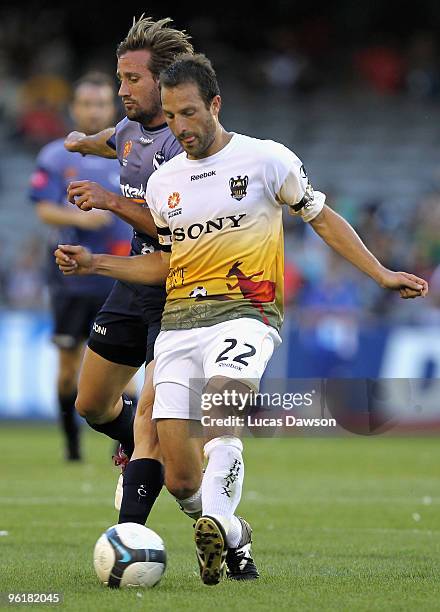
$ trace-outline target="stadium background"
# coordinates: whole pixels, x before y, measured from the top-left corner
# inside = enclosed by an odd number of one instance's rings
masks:
[[[151,8],[154,17],[169,15],[192,34],[196,48],[211,57],[219,75],[224,100],[223,123],[229,129],[283,142],[303,159],[314,186],[328,194],[328,203],[346,217],[382,262],[393,269],[405,269],[426,277],[432,286],[427,300],[405,301],[383,290],[338,258],[302,223],[286,217],[286,294],[287,312],[283,346],[274,359],[269,374],[278,377],[378,377],[437,378],[440,371],[440,130],[439,5],[427,0],[418,3],[417,11],[398,2],[355,4],[342,0],[324,5],[274,0],[268,10],[249,1],[216,5],[168,3],[166,9]],[[151,10],[149,6],[118,7],[115,13],[81,2],[62,8],[37,2],[25,5],[4,4],[0,14],[0,377],[1,388],[0,415],[6,418],[50,418],[56,415],[54,385],[56,357],[48,339],[51,327],[44,284],[45,229],[39,223],[27,198],[27,186],[37,150],[45,143],[69,131],[68,105],[71,81],[90,68],[115,73],[115,44],[124,37],[134,13]],[[417,417],[437,418],[440,409],[431,405],[429,409]]]

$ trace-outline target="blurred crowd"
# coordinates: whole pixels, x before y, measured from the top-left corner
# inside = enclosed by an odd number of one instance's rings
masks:
[[[435,31],[414,32],[409,36],[397,38],[388,33],[372,32],[346,47],[330,17],[315,17],[291,26],[287,23],[269,26],[257,32],[239,30],[240,23],[228,28],[213,18],[196,16],[184,24],[192,34],[197,46],[215,60],[220,80],[227,88],[260,89],[285,93],[286,99],[320,95],[326,91],[373,93],[380,96],[404,96],[435,105],[440,95],[440,68],[438,43]],[[431,280],[431,295],[424,305],[402,310],[398,297],[386,293],[331,253],[314,233],[303,224],[287,219],[286,259],[286,299],[291,308],[301,308],[305,319],[311,321],[325,311],[357,320],[361,312],[364,319],[427,321],[440,322],[440,191],[421,195],[409,214],[396,216],[389,208],[385,199],[355,200],[344,195],[343,185],[336,185],[328,195],[328,203],[349,220],[369,247],[383,263],[393,269],[407,269]],[[114,44],[96,45],[85,58],[79,55],[72,38],[66,35],[66,15],[59,9],[41,11],[39,19],[24,20],[22,12],[10,8],[1,14],[0,27],[0,127],[4,140],[4,150],[23,151],[31,157],[46,143],[67,133],[70,128],[68,109],[72,80],[90,68],[114,72]],[[3,307],[41,309],[45,307],[44,268],[46,249],[40,234],[28,236],[15,254],[8,254],[7,265],[0,265],[0,303]],[[2,192],[0,163],[0,210],[7,205],[7,194]],[[248,58],[252,49],[252,63]]]

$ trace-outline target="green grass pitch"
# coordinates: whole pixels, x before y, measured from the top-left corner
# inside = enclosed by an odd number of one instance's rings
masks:
[[[257,583],[222,583],[214,588],[202,585],[197,574],[191,523],[164,490],[148,524],[164,538],[168,553],[168,567],[162,582],[153,590],[112,591],[98,583],[92,564],[92,550],[98,536],[118,519],[112,505],[118,471],[110,465],[111,444],[104,437],[89,431],[85,435],[85,464],[68,466],[61,461],[60,441],[54,425],[9,425],[0,422],[1,475],[0,489],[0,591],[64,592],[64,602],[58,609],[100,612],[191,610],[201,611],[332,610],[344,611],[373,610],[440,610],[439,586],[440,564],[440,446],[438,438],[349,437],[345,438],[245,440],[246,479],[240,511],[254,527],[254,552],[262,577]]]

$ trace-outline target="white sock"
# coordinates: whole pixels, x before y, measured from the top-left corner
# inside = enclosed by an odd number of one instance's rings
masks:
[[[226,541],[227,539],[227,544],[229,548],[237,548],[242,536],[242,525],[239,519],[234,515],[231,519],[230,528],[227,534]]]
[[[235,511],[240,501],[244,474],[244,465],[242,455],[243,446],[239,438],[223,436],[212,440],[205,445],[204,450],[208,460],[202,482],[202,514],[212,516],[220,522],[227,535],[230,529],[233,519]]]
[[[198,491],[191,496],[185,499],[176,499],[177,503],[180,505],[183,512],[187,514],[191,518],[195,519],[199,518],[202,512],[202,487],[200,487]]]

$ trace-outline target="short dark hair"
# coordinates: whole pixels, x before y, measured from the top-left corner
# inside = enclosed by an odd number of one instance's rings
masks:
[[[167,68],[176,58],[179,54],[186,53],[193,54],[193,47],[190,41],[190,36],[183,30],[178,30],[168,26],[173,20],[170,18],[166,18],[156,21],[149,17],[144,17],[144,14],[137,21],[134,17],[133,24],[124,40],[118,45],[116,53],[118,58],[128,51],[134,51],[144,49],[151,52],[151,56],[148,67],[154,77],[158,78],[161,71]]]
[[[183,54],[176,58],[173,64],[161,72],[160,77],[160,82],[161,86],[172,88],[185,83],[193,83],[197,85],[201,97],[208,109],[215,96],[220,95],[220,90],[215,71],[209,59],[203,54],[197,54],[193,55],[187,54]]]
[[[73,89],[73,93],[75,94],[79,87],[85,84],[89,85],[100,86],[107,86],[111,88],[114,95],[116,91],[114,78],[107,74],[102,72],[96,71],[92,71],[83,75],[78,79],[74,82]]]

